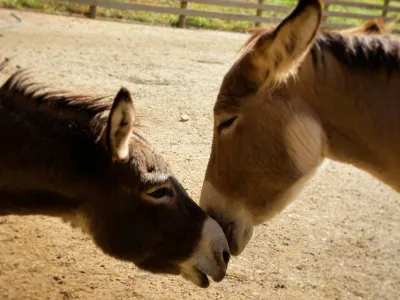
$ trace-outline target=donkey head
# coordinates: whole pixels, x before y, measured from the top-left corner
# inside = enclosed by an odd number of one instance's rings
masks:
[[[205,214],[188,195],[185,190],[172,174],[168,164],[154,151],[149,143],[135,130],[135,113],[133,103],[129,92],[123,87],[115,98],[105,126],[98,142],[100,152],[109,157],[103,168],[99,168],[99,178],[105,181],[100,183],[97,196],[87,200],[81,209],[88,229],[97,244],[107,253],[117,258],[133,262],[140,268],[158,273],[180,274],[201,287],[207,287],[209,283],[206,275],[210,276],[216,281],[222,280],[225,274],[229,257],[229,249],[224,235],[219,225]]]
[[[299,189],[320,163],[322,159],[323,136],[321,126],[311,111],[287,85],[308,52],[319,29],[322,11],[320,0],[300,0],[296,8],[272,31],[255,32],[249,40],[241,56],[224,77],[214,109],[214,127],[212,147],[201,195],[200,206],[221,225],[228,239],[231,252],[234,256],[240,254],[252,236],[254,226],[267,220],[281,211],[295,196]]]
[[[115,258],[131,262],[140,268],[155,273],[180,274],[202,288],[209,285],[208,275],[215,281],[221,281],[225,276],[230,255],[227,240],[220,226],[203,211],[190,197],[172,173],[170,167],[139,132],[137,118],[130,92],[122,87],[111,104],[104,99],[59,92],[41,92],[43,86],[31,82],[25,71],[17,71],[0,88],[0,125],[12,127],[0,134],[0,140],[5,141],[1,150],[12,158],[0,158],[0,214],[15,214],[22,215],[37,214],[57,216],[88,233],[100,249]]]
[[[0,89],[0,109],[2,124],[10,125],[13,130],[3,132],[0,139],[7,140],[2,150],[12,158],[0,160],[0,214],[41,214],[61,217],[73,225],[82,228],[104,252],[118,259],[132,262],[140,268],[156,273],[180,274],[202,288],[209,285],[207,274],[217,281],[224,279],[230,254],[228,244],[221,227],[202,210],[189,196],[174,176],[164,159],[152,149],[151,144],[139,134],[133,102],[128,90],[121,88],[111,106],[100,99],[51,93],[40,93],[39,89],[29,90],[33,85],[17,71]]]

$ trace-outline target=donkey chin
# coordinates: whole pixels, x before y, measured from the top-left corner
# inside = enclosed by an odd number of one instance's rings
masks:
[[[136,265],[141,269],[160,274],[160,273],[180,275],[187,280],[202,288],[207,288],[210,283],[208,276],[212,278],[213,281],[218,282],[222,281],[225,277],[230,257],[229,247],[223,231],[216,221],[208,217],[204,224],[201,238],[189,258],[180,263],[174,263],[162,261],[150,257],[144,258],[141,262],[136,261]],[[226,249],[222,251],[221,249]]]
[[[105,249],[107,254],[115,257],[115,258],[133,262],[138,268],[156,274],[161,274],[180,275],[185,279],[193,283],[197,286],[203,288],[207,288],[210,284],[208,277],[211,277],[214,282],[221,282],[225,277],[230,258],[229,246],[223,231],[216,221],[209,217],[207,217],[204,222],[202,229],[200,238],[197,242],[187,258],[183,260],[165,259],[165,257],[160,256],[160,252],[147,251],[145,255],[133,258],[129,256],[130,253],[121,256],[121,252],[117,254],[111,250]]]
[[[254,220],[247,210],[233,202],[229,202],[228,206],[228,198],[217,191],[212,184],[206,181],[203,185],[200,201],[200,207],[212,218],[218,222],[222,229],[228,241],[230,253],[234,256],[240,255],[252,238],[254,230]]]
[[[229,249],[228,243],[225,238],[218,238],[222,235],[225,236],[221,228],[216,221],[208,217],[204,224],[202,233],[202,237],[191,257],[181,264],[181,276],[200,287],[205,288],[209,286],[209,280],[206,275],[211,277],[215,282],[219,282],[223,280],[226,274],[228,264],[230,257],[229,250],[223,251],[221,256],[221,249]]]

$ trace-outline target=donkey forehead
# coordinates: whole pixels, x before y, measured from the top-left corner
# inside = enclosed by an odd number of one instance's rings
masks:
[[[251,54],[252,48],[258,37],[255,37],[251,42],[247,49],[243,50],[243,54],[236,60],[224,77],[221,84],[217,101],[214,108],[215,112],[222,111],[229,109],[237,109],[240,104],[244,102],[245,98],[257,98],[261,97],[261,93],[259,91],[263,84],[262,78],[254,65],[252,61]]]
[[[131,137],[130,150],[130,156],[131,158],[130,165],[141,173],[156,172],[164,174],[170,172],[170,168],[167,162],[163,158],[160,154],[158,154],[152,146],[142,135],[137,132],[133,132]]]
[[[218,114],[222,112],[230,113],[231,112],[236,112],[240,108],[241,104],[250,98],[258,97],[257,92],[259,84],[243,74],[245,73],[236,68],[229,71],[227,75],[225,76],[221,85],[217,100],[214,106],[214,113]]]

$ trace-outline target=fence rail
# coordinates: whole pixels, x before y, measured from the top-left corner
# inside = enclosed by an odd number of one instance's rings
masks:
[[[242,21],[254,22],[255,26],[259,26],[263,23],[276,23],[282,20],[286,14],[292,10],[294,6],[290,6],[271,4],[265,4],[263,0],[252,0],[258,2],[249,2],[230,0],[176,0],[177,5],[179,1],[180,7],[172,7],[108,0],[58,0],[60,1],[85,5],[89,5],[89,17],[96,18],[96,8],[100,7],[127,10],[131,10],[144,11],[156,13],[173,14],[179,15],[178,27],[185,27],[186,16],[213,18]],[[375,3],[369,3],[361,2],[361,0],[356,1],[324,0],[324,21],[322,27],[332,29],[342,29],[350,27],[354,25],[348,23],[335,20],[335,18],[349,19],[363,21],[379,17],[383,18],[385,22],[391,21],[400,14],[400,0],[376,0]],[[190,9],[190,3],[192,3],[215,6],[231,7],[255,10],[253,15],[245,14],[238,14],[223,12],[209,11]],[[360,8],[368,11],[368,13],[356,13],[339,11],[347,8]],[[262,16],[263,11],[273,12],[277,14],[282,14],[282,17],[272,16]],[[400,33],[400,29],[394,28],[393,33]],[[392,17],[387,16],[392,13]],[[333,22],[329,22],[332,17]]]

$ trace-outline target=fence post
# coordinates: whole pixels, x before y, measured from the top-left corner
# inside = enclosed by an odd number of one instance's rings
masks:
[[[178,26],[179,28],[183,28],[185,27],[186,15],[179,15],[179,19]],[[181,3],[180,8],[182,9],[186,9],[188,4],[188,2],[186,1],[181,1]]]
[[[89,18],[95,19],[96,18],[96,14],[97,6],[95,5],[90,5],[89,10]]]
[[[262,15],[263,10],[261,9],[257,9],[256,13],[256,17],[257,16],[261,17]],[[255,26],[258,27],[262,26],[261,25],[261,23],[257,21],[256,23],[255,21]],[[263,4],[264,0],[258,0],[258,4]]]
[[[382,10],[382,16],[385,17],[387,16],[388,10],[390,4],[390,0],[384,0],[384,8]]]

